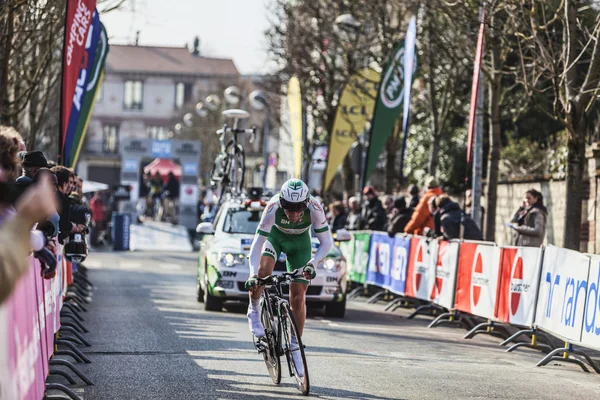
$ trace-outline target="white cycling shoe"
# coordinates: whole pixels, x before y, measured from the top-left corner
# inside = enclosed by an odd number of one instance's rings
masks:
[[[250,331],[251,331],[253,335],[260,338],[265,336],[265,332],[261,320],[260,315],[260,311],[257,310],[255,311],[248,307],[248,312],[247,314]]]
[[[299,346],[296,342],[296,340],[292,336],[291,345],[292,357],[297,375],[301,378],[304,377],[304,369],[301,352],[300,351]]]

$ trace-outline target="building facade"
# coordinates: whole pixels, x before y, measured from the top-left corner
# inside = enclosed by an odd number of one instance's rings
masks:
[[[232,60],[204,57],[191,54],[186,47],[155,47],[131,45],[112,45],[108,56],[103,84],[98,95],[77,168],[77,172],[83,179],[101,182],[111,185],[118,184],[120,180],[121,166],[120,142],[126,138],[149,139],[163,140],[172,138],[175,125],[181,121],[182,115],[200,100],[213,93],[221,93],[225,87],[238,84],[240,75]],[[214,155],[201,154],[205,157],[214,158]]]

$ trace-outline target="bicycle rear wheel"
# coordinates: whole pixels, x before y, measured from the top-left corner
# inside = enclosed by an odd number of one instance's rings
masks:
[[[275,384],[279,384],[281,380],[281,363],[278,350],[279,344],[278,338],[280,337],[279,333],[274,323],[274,318],[268,305],[268,297],[263,297],[263,304],[261,318],[265,332],[265,338],[267,342],[267,345],[263,355],[268,372]]]
[[[282,304],[281,308],[280,325],[280,330],[281,334],[280,338],[287,361],[290,367],[290,371],[295,378],[298,385],[298,389],[305,395],[309,394],[310,389],[308,368],[303,345],[294,317],[289,307],[289,304]],[[301,366],[297,365],[296,364],[291,350],[299,351],[302,364]],[[293,350],[291,340],[292,336],[296,337],[298,348],[297,350]],[[299,368],[302,368],[303,375],[301,378],[298,373]]]

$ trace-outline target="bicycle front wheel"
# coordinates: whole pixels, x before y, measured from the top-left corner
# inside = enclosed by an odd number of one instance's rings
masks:
[[[291,373],[295,378],[299,389],[304,395],[308,395],[310,389],[308,368],[303,344],[293,315],[288,304],[282,304],[281,308],[280,325],[280,329],[281,335],[280,340],[284,347],[284,351]],[[292,343],[292,337],[295,337],[297,345]]]
[[[261,318],[265,332],[265,338],[267,342],[267,347],[263,353],[265,363],[270,376],[275,384],[279,384],[281,380],[281,363],[278,350],[279,342],[278,337],[280,337],[278,330],[274,323],[274,319],[269,306],[266,304],[268,301],[268,297],[263,297],[263,306]]]

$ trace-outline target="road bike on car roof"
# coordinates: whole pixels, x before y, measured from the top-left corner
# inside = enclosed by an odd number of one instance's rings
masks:
[[[215,159],[210,176],[210,182],[213,192],[218,193],[216,202],[219,207],[227,197],[238,196],[242,193],[242,189],[244,184],[245,168],[245,153],[239,139],[239,134],[251,134],[250,143],[254,140],[256,130],[255,127],[248,129],[242,129],[237,127],[241,120],[247,119],[250,115],[247,111],[236,109],[222,111],[222,115],[227,119],[233,119],[233,127],[229,127],[226,122],[223,127],[216,132],[220,136],[221,150]],[[227,141],[226,134],[231,133],[231,138]]]
[[[290,284],[297,277],[302,275],[300,270],[292,271],[273,276],[258,279],[260,286],[265,286],[261,299],[262,312],[261,317],[266,336],[259,338],[255,344],[259,352],[263,355],[268,372],[275,384],[279,384],[281,380],[281,365],[280,356],[285,355],[290,376],[295,378],[299,389],[304,395],[308,395],[310,389],[308,369],[303,344],[288,301],[283,296],[282,287]],[[300,351],[303,366],[295,365],[292,351]],[[298,349],[292,348],[292,335],[296,338]],[[301,366],[304,372],[303,376],[299,377],[298,370]]]

